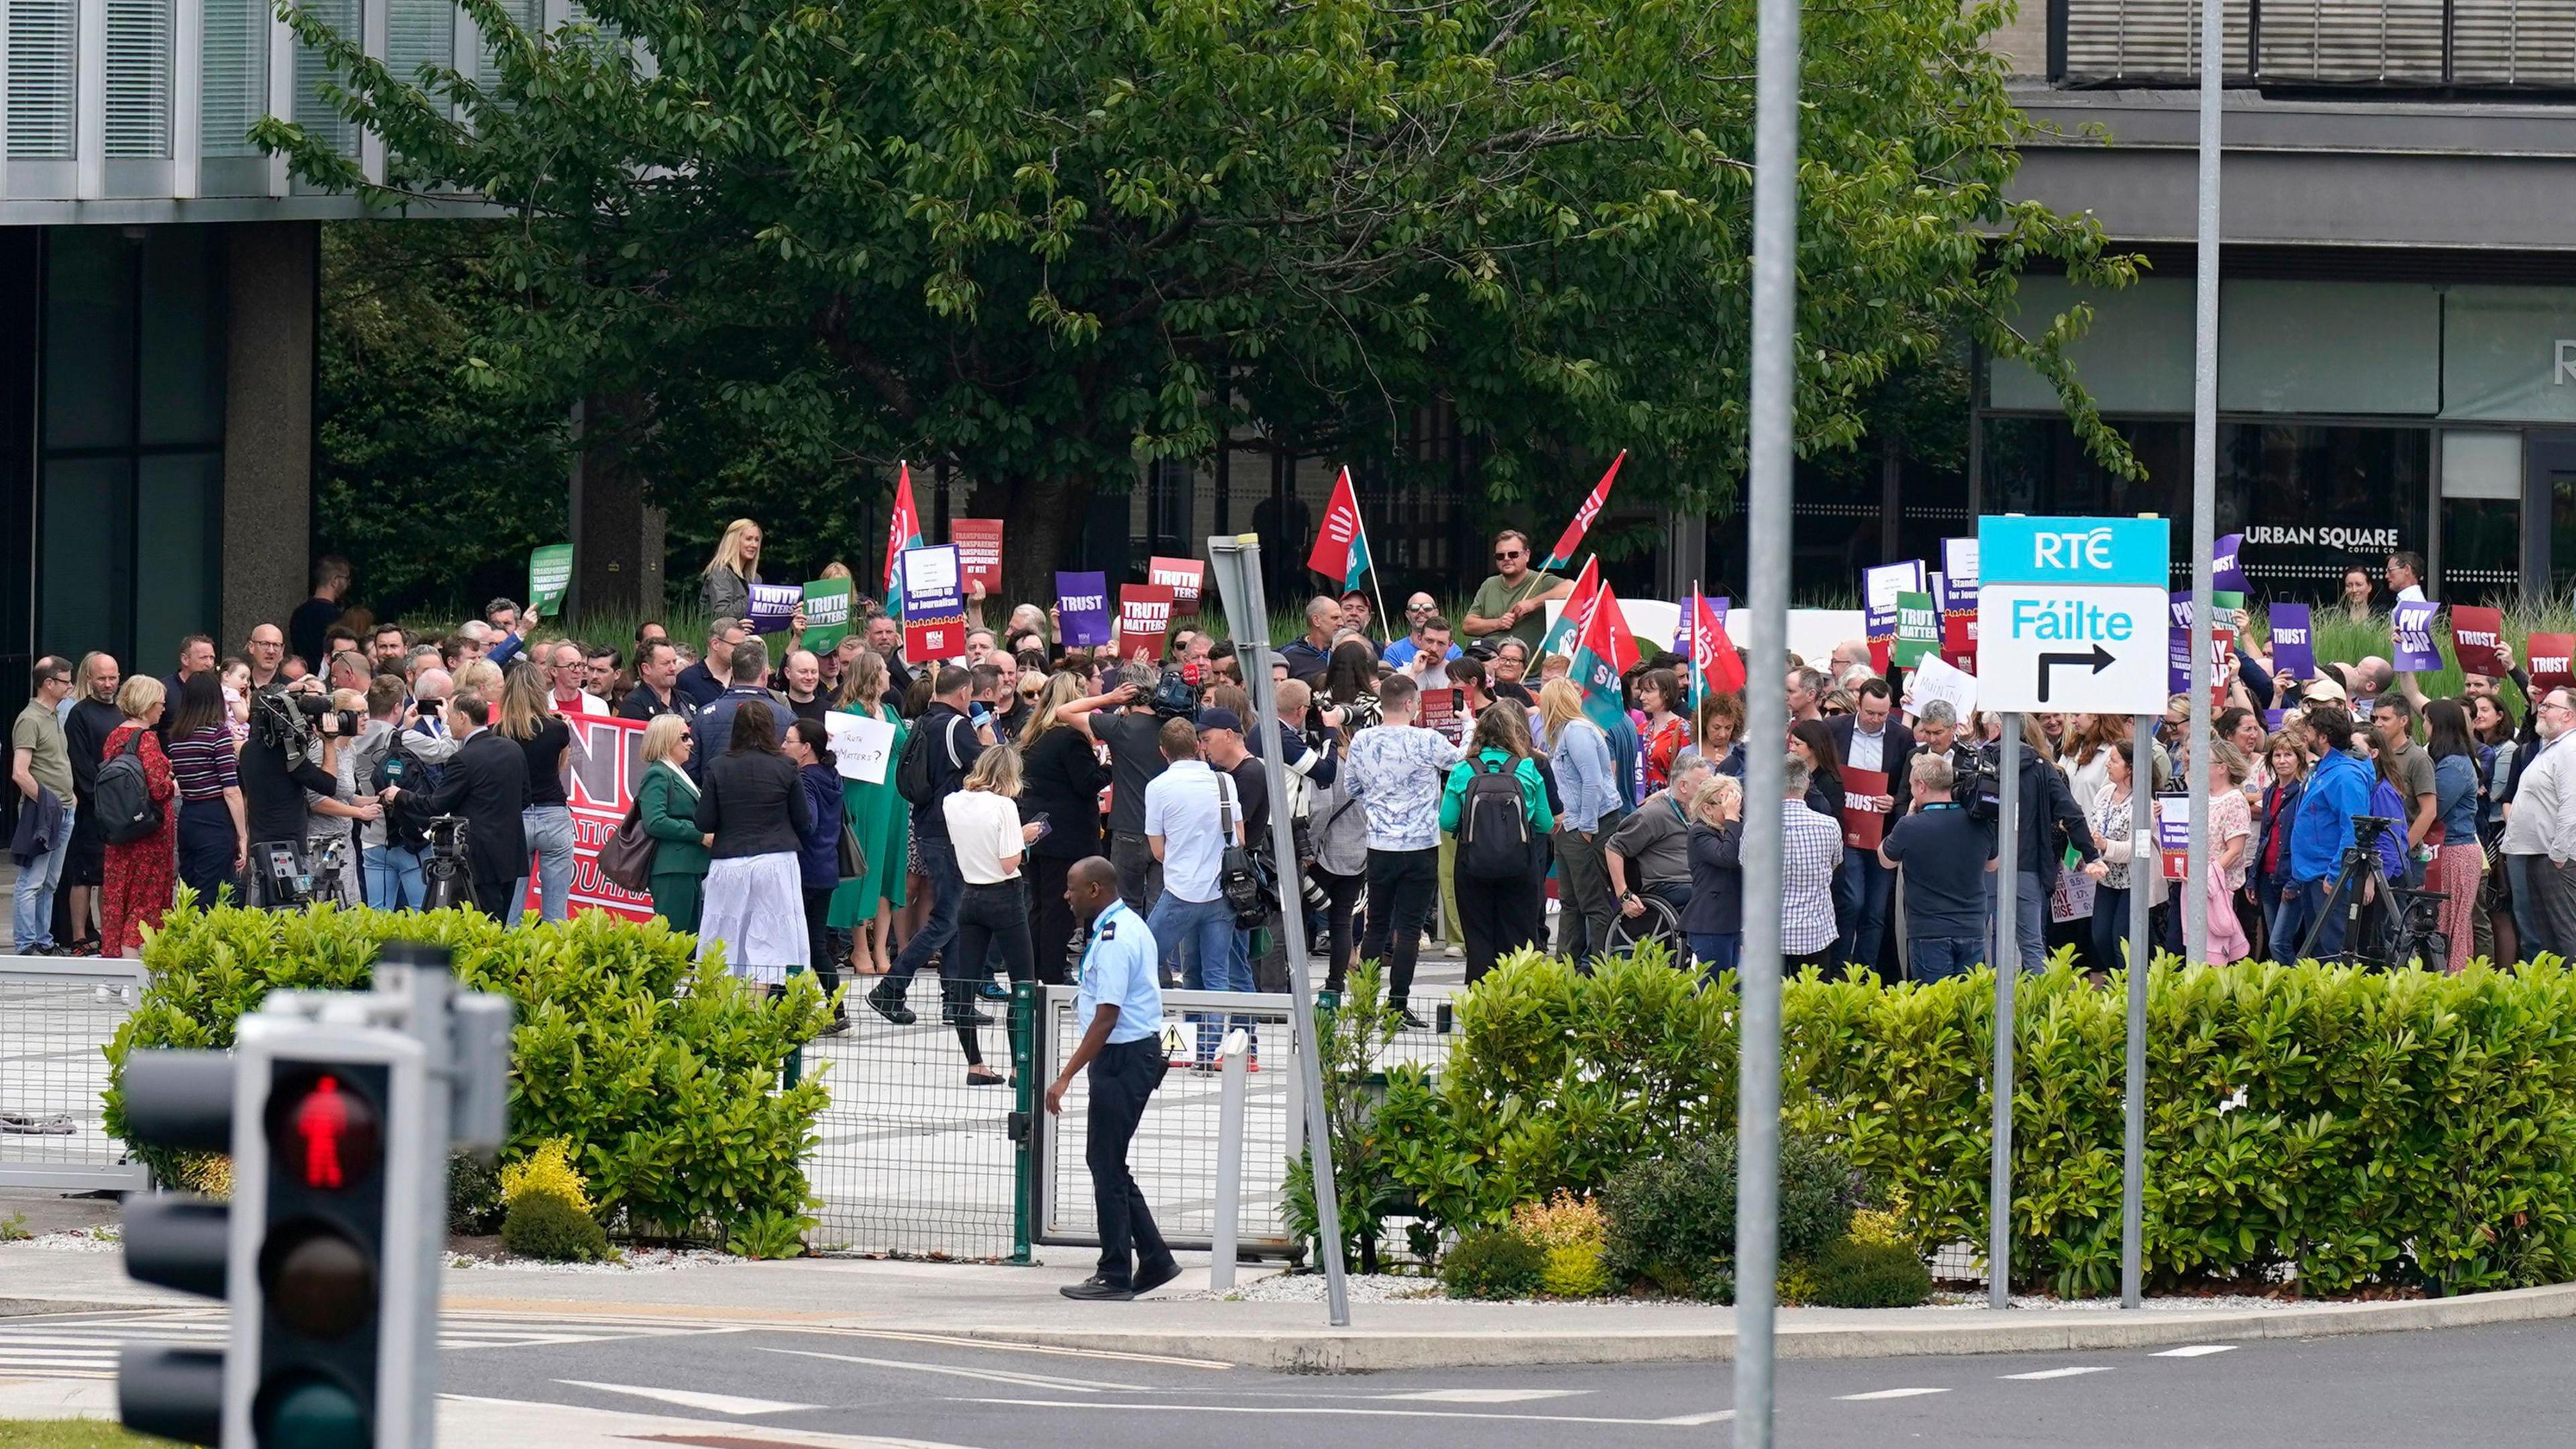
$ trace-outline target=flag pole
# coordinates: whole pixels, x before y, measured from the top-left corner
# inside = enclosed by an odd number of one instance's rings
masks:
[[[1357,494],[1355,483],[1353,489],[1354,516],[1359,539],[1367,556],[1370,586],[1377,609],[1377,617],[1386,644],[1392,644],[1394,636],[1386,631],[1392,622],[1387,612],[1382,592],[1381,571],[1377,568],[1373,549],[1368,548],[1364,516],[1357,508]]]

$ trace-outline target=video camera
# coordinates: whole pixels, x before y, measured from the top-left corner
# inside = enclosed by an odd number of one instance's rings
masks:
[[[471,903],[469,868],[465,856],[467,821],[460,816],[444,815],[431,818],[426,824],[427,851],[422,864],[424,910],[433,910]]]
[[[301,750],[317,731],[352,739],[362,727],[362,717],[357,710],[334,710],[328,695],[318,692],[293,692],[272,688],[251,693],[253,730],[257,742],[264,747]]]
[[[348,903],[344,887],[348,840],[345,832],[307,838],[306,842],[270,841],[256,843],[249,853],[257,904],[269,910],[299,910],[324,902]]]
[[[1965,804],[1971,818],[1981,822],[1993,821],[2000,816],[2001,780],[2000,741],[1983,743],[1969,751],[1970,763],[1954,782],[1953,799]]]
[[[2382,835],[2391,830],[2399,828],[2399,822],[2390,817],[2353,816],[2354,844],[2353,849],[2368,850],[2374,847]]]
[[[1162,719],[1179,718],[1196,720],[1199,708],[1197,691],[1181,669],[1165,668],[1148,702],[1155,716]]]

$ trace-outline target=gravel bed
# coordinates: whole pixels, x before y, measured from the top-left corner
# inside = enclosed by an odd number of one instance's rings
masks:
[[[1247,1281],[1239,1276],[1236,1288],[1222,1295],[1202,1289],[1188,1292],[1165,1292],[1155,1295],[1155,1300],[1278,1302],[1321,1303],[1326,1297],[1326,1281],[1322,1273],[1275,1273]],[[1418,1299],[1437,1299],[1443,1295],[1436,1279],[1417,1276],[1386,1274],[1366,1275],[1354,1273],[1346,1276],[1347,1295],[1351,1302],[1379,1303]],[[1198,1269],[1188,1270],[1183,1281],[1194,1278],[1205,1282]]]
[[[723,1252],[703,1249],[628,1248],[620,1251],[617,1260],[591,1263],[556,1262],[516,1257],[487,1257],[450,1251],[445,1258],[449,1269],[518,1273],[587,1274],[678,1271],[682,1269],[743,1261]]]
[[[1203,1290],[1157,1293],[1157,1301],[1222,1301],[1319,1303],[1325,1300],[1325,1278],[1318,1272],[1276,1273],[1243,1283],[1224,1295]],[[1438,1280],[1421,1276],[1350,1274],[1346,1280],[1350,1302],[1447,1301]],[[2284,1311],[2301,1306],[2303,1301],[2252,1295],[2229,1295],[2145,1297],[2141,1309],[2152,1312]],[[2017,1309],[2048,1311],[2118,1309],[2118,1299],[2062,1300],[2043,1295],[2014,1295],[2011,1305]],[[1976,1309],[1987,1307],[1985,1294],[1943,1291],[1922,1307],[1928,1311]],[[1704,1306],[1681,1300],[1654,1298],[1606,1298],[1582,1301],[1648,1310]],[[1194,1268],[1187,1277],[1199,1277]],[[1543,1300],[1517,1300],[1524,1304]]]
[[[67,1230],[47,1233],[20,1240],[15,1245],[39,1250],[84,1253],[113,1253],[122,1251],[121,1227],[117,1225],[103,1225],[92,1229]]]

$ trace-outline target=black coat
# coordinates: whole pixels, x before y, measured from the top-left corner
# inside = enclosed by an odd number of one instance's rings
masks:
[[[1885,726],[1881,770],[1889,776],[1888,793],[1898,800],[1897,811],[1891,812],[1889,819],[1899,818],[1907,790],[1904,786],[1905,762],[1916,745],[1909,727],[1892,712]],[[1853,768],[1851,756],[1857,717],[1846,714],[1832,717],[1825,722],[1835,744],[1838,762],[1845,773],[1845,785],[1849,786],[1848,771]]]
[[[1060,725],[1023,744],[1023,784],[1018,803],[1024,820],[1033,821],[1042,813],[1049,819],[1050,833],[1028,848],[1031,856],[1053,859],[1077,859],[1102,853],[1098,793],[1111,782],[1111,770],[1098,760],[1091,738],[1081,729]]]
[[[528,797],[527,753],[520,744],[487,727],[463,742],[444,770],[440,784],[426,801],[428,815],[460,815],[467,821],[466,848],[471,880],[510,882],[528,873],[529,854],[521,816]]]
[[[707,765],[694,819],[701,831],[715,836],[710,859],[733,859],[769,854],[800,855],[805,835],[813,829],[812,812],[796,765],[780,753],[746,751],[721,755]]]
[[[2035,752],[2026,749],[2021,752],[2021,779],[2019,797],[2018,869],[2038,876],[2042,890],[2052,889],[2061,872],[2064,847],[2072,843],[2084,863],[2099,858],[2101,852],[2081,809],[2073,799],[2064,772]]]

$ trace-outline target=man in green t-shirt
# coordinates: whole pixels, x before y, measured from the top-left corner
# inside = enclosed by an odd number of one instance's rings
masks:
[[[14,889],[13,928],[15,952],[20,955],[54,955],[52,924],[54,898],[70,839],[76,797],[65,736],[58,712],[72,689],[73,667],[67,659],[50,655],[38,660],[32,671],[34,696],[12,725],[12,780],[30,807],[42,789],[51,791],[60,804],[61,818],[48,839],[47,849],[20,866]]]
[[[1465,634],[1480,637],[1502,635],[1520,639],[1535,654],[1545,632],[1544,602],[1569,595],[1572,582],[1549,573],[1531,571],[1532,549],[1526,534],[1507,529],[1496,536],[1492,558],[1498,571],[1483,582],[1470,604],[1462,625]]]

